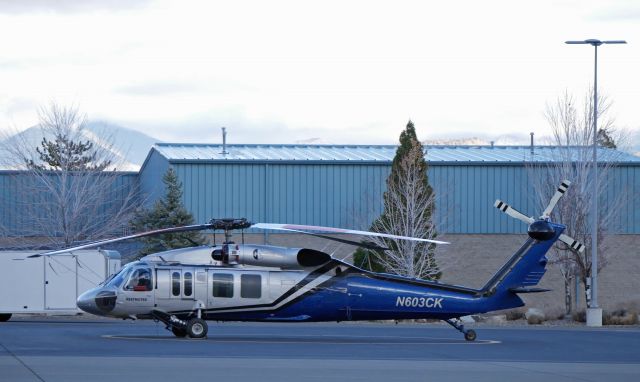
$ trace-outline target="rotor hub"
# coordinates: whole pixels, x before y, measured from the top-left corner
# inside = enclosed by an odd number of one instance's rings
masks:
[[[211,229],[218,230],[224,230],[226,231],[240,229],[245,229],[250,228],[253,224],[245,218],[236,219],[232,218],[223,218],[221,219],[213,219],[208,223],[211,225]]]

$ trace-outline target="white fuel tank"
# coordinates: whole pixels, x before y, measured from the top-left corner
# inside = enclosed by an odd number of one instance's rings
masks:
[[[277,267],[283,269],[299,269],[307,267],[315,267],[323,264],[327,262],[331,259],[330,255],[320,251],[304,248],[291,248],[261,245],[237,245],[234,251],[230,251],[229,262],[232,265],[234,261],[238,264],[271,267]]]

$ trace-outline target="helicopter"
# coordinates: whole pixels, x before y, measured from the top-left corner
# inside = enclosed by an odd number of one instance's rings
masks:
[[[329,234],[375,236],[396,240],[410,240],[427,242],[439,245],[447,242],[372,232],[314,226],[266,223],[252,223],[245,218],[213,219],[206,224],[167,228],[99,241],[33,256],[51,256],[157,234],[204,230],[223,231],[225,240],[221,245],[190,247],[154,253],[128,264],[97,287],[77,297],[77,306],[85,312],[101,316],[128,319],[151,319],[162,322],[176,337],[203,338],[208,334],[207,320],[228,321],[295,322],[422,319],[443,320],[462,333],[466,341],[473,341],[478,337],[473,329],[465,329],[459,317],[524,306],[520,294],[545,292],[549,290],[535,287],[544,275],[547,262],[546,253],[558,239],[577,251],[584,251],[584,246],[563,233],[566,227],[551,221],[550,216],[552,210],[571,183],[565,180],[558,188],[539,219],[528,217],[500,200],[493,205],[499,210],[528,224],[528,238],[503,266],[479,289],[365,270],[316,249],[237,243],[232,242],[232,231],[250,228],[300,233],[377,250],[386,249],[367,242],[357,242]]]

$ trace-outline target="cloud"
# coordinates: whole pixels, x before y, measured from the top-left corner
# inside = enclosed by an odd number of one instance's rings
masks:
[[[145,8],[153,0],[52,0],[0,0],[0,13],[9,14],[48,13],[83,13],[99,11],[117,11]]]
[[[1,60],[0,63],[0,69],[4,70],[8,70],[21,69],[26,67],[27,66],[23,61],[17,60]]]
[[[640,8],[637,9],[615,9],[600,13],[595,13],[590,17],[595,21],[605,21],[610,22],[614,21],[631,22],[640,21]]]
[[[634,0],[630,1],[623,1],[613,4],[609,3],[594,10],[588,17],[589,19],[594,21],[613,22],[619,21],[622,22],[631,22],[640,20],[640,5]]]
[[[218,143],[222,142],[221,127],[227,127],[227,142],[233,144],[292,144],[296,143],[321,144],[395,144],[398,135],[394,134],[381,138],[371,134],[363,134],[375,127],[338,125],[319,128],[318,126],[294,126],[279,117],[259,118],[248,116],[243,108],[237,107],[230,107],[211,110],[172,120],[158,119],[142,121],[138,120],[117,120],[118,124],[142,131],[153,131],[153,136],[167,142],[184,143]],[[402,127],[402,122],[397,125]]]
[[[197,92],[203,90],[204,88],[201,84],[185,81],[151,81],[147,82],[143,82],[122,86],[116,89],[116,93],[138,96],[161,96]]]
[[[2,111],[10,115],[15,113],[30,112],[36,112],[40,105],[34,100],[30,98],[24,97],[11,97],[5,102],[3,102],[4,105],[0,109]]]

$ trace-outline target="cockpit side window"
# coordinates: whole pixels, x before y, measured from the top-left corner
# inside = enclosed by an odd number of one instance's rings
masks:
[[[152,285],[151,272],[149,268],[139,268],[134,270],[126,285],[124,289],[126,290],[143,292],[144,291],[152,291]]]

